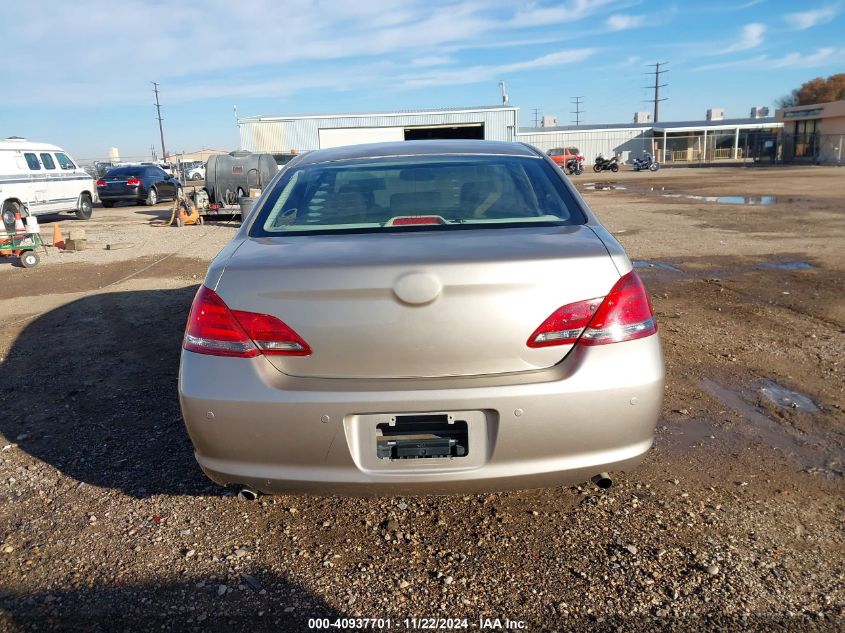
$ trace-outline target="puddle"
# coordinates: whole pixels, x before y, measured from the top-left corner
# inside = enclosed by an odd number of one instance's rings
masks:
[[[659,269],[676,273],[683,274],[684,271],[667,262],[657,261],[636,260],[632,262],[633,268],[640,270]]]
[[[728,407],[743,415],[751,424],[747,427],[738,427],[739,431],[750,432],[764,443],[779,450],[795,459],[809,472],[821,472],[843,476],[842,460],[827,452],[834,449],[835,443],[819,433],[804,433],[772,419],[757,407],[749,403],[740,392],[726,387],[704,377],[700,382],[704,389]],[[770,380],[766,380],[759,383],[758,389],[763,396],[782,406],[808,412],[818,411],[816,405],[807,397],[787,389]]]
[[[773,381],[768,380],[761,382],[760,392],[769,400],[775,404],[784,408],[793,409],[808,412],[818,412],[819,410],[816,404],[808,397],[804,395],[786,388]]]
[[[663,193],[659,195],[669,198],[678,198],[699,201],[714,202],[719,204],[740,205],[749,205],[753,206],[768,205],[774,204],[778,202],[777,196],[706,196],[689,194],[673,193]]]
[[[757,265],[758,268],[784,270],[807,270],[815,268],[813,265],[802,261],[796,261],[794,262],[769,262]]]
[[[618,185],[613,182],[609,182],[605,183],[584,183],[581,187],[586,190],[598,191],[611,190],[627,190],[629,187]]]
[[[581,189],[594,191],[615,190],[629,191],[635,193],[655,194],[667,198],[709,202],[728,205],[765,206],[783,202],[788,203],[805,202],[809,199],[797,197],[781,198],[774,195],[744,196],[739,195],[717,196],[711,196],[673,192],[665,187],[661,186],[640,187],[619,185],[615,182],[597,183],[591,183],[582,184]]]
[[[635,269],[641,272],[657,274],[666,272],[694,277],[719,280],[754,271],[766,270],[801,271],[816,269],[814,265],[804,261],[786,261],[764,262],[752,264],[739,264],[731,268],[705,268],[699,269],[692,263],[693,270],[685,269],[669,262],[658,260],[633,260],[632,264]]]

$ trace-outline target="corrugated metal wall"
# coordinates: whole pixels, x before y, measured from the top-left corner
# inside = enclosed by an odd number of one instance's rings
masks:
[[[481,110],[476,111],[446,111],[426,113],[409,113],[386,115],[351,115],[327,118],[310,118],[279,120],[244,119],[240,121],[241,148],[248,151],[261,152],[287,152],[292,149],[303,151],[319,149],[319,128],[360,128],[404,126],[408,127],[471,124],[484,124],[485,140],[514,141],[517,122],[516,110]]]
[[[607,158],[619,153],[623,162],[627,162],[631,157],[640,157],[644,150],[651,151],[652,134],[650,129],[605,129],[601,130],[590,130],[545,132],[539,133],[535,132],[519,133],[515,140],[533,145],[544,151],[554,148],[563,147],[576,147],[580,150],[586,161],[593,162],[600,152]]]

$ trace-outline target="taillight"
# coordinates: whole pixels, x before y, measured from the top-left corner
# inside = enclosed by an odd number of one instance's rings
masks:
[[[598,345],[639,339],[656,333],[657,327],[654,317],[652,305],[647,292],[638,275],[632,271],[620,278],[605,298],[579,341],[580,345]]]
[[[130,187],[135,186],[139,186],[141,183],[140,179],[136,177],[131,177],[126,180],[126,185]]]
[[[274,316],[243,311],[235,310],[232,313],[251,339],[257,346],[260,351],[266,355],[289,355],[304,356],[312,354],[308,344],[289,326]]]
[[[107,186],[107,184],[104,179],[98,179],[96,182],[96,186],[99,188],[103,188]]]
[[[312,351],[305,341],[288,326],[274,316],[236,310],[230,310],[217,294],[206,286],[201,286],[192,305],[182,347],[189,351],[211,355],[250,358],[263,353],[269,355],[309,355]]]
[[[606,297],[587,300],[567,305],[555,311],[534,333],[528,341],[528,347],[539,347],[577,343],[581,345],[599,345],[639,339],[656,333],[657,329],[650,300],[644,286],[635,272],[631,271],[618,280]]]
[[[534,332],[528,340],[527,345],[533,348],[569,344],[574,343],[581,335],[590,322],[604,298],[596,298],[566,305],[558,309],[544,321],[542,325]]]

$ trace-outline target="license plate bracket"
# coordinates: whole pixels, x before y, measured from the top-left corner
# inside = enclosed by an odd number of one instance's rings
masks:
[[[448,414],[416,414],[412,415],[397,415],[391,418],[389,422],[383,422],[376,425],[376,453],[379,460],[449,458],[463,458],[469,455],[469,429],[467,421]]]

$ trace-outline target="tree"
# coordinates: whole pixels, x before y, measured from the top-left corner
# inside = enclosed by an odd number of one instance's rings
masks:
[[[845,73],[839,73],[826,78],[818,77],[802,84],[800,88],[793,90],[790,94],[780,98],[775,102],[779,108],[815,104],[840,100],[845,100]]]

